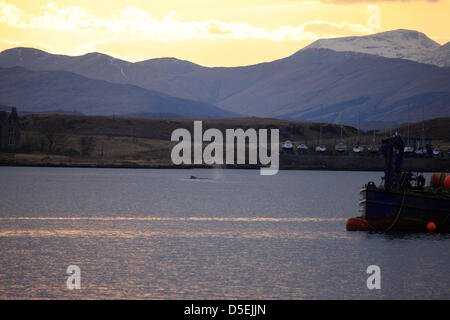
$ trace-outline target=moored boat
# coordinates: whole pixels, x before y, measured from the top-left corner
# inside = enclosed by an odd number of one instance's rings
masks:
[[[413,147],[409,146],[405,146],[404,149],[404,153],[406,154],[410,154],[414,152],[414,151]]]
[[[426,149],[422,147],[418,147],[420,148],[416,149],[415,154],[418,156],[422,156],[426,154]]]
[[[404,151],[403,141],[399,135],[383,140],[383,154],[385,158],[385,172],[382,185],[376,186],[374,182],[370,182],[363,187],[360,192],[361,197],[359,202],[360,216],[356,218],[350,218],[347,222],[347,230],[407,231],[418,232],[434,231],[439,232],[450,232],[450,178],[444,181],[445,173],[435,174],[431,178],[429,186],[425,186],[425,178],[421,175],[402,170]]]
[[[441,150],[437,147],[435,148],[434,148],[432,152],[434,156],[439,156],[441,152]]]
[[[340,141],[336,144],[335,149],[338,152],[343,152],[347,151],[347,146],[343,140]]]
[[[298,148],[299,153],[303,154],[307,152],[309,148],[307,145],[302,143],[303,144],[298,145],[297,150]]]
[[[373,130],[373,134],[372,143],[368,148],[368,151],[373,154],[378,153],[379,151],[379,149],[376,143],[375,130]]]
[[[377,145],[375,144],[373,144],[368,147],[368,151],[373,154],[375,154],[379,152],[379,149]]]
[[[360,144],[360,114],[358,111],[358,137],[357,142],[353,147],[353,149],[352,149],[354,153],[361,153],[365,150],[364,149]]]
[[[326,146],[322,144],[322,124],[320,124],[319,129],[319,144],[315,147],[315,151],[321,153],[325,152],[327,150]]]
[[[408,114],[407,131],[407,137],[406,144],[404,148],[404,151],[405,155],[408,155],[413,153],[414,152],[414,148],[411,146],[410,145],[410,125],[409,106],[409,102],[408,105]]]
[[[341,124],[340,138],[339,142],[335,145],[335,150],[338,152],[343,152],[347,151],[347,146],[343,138],[343,125]]]
[[[327,150],[326,146],[322,145],[319,145],[315,147],[315,151],[318,152],[325,152]]]
[[[425,135],[424,118],[424,109],[422,106],[422,131],[419,146],[415,151],[416,156],[423,157],[421,156],[425,156],[427,152],[424,139],[425,139]]]
[[[383,231],[404,231],[427,232],[427,226],[431,221],[436,227],[436,231],[443,232],[450,232],[450,196],[429,191],[425,189],[421,190],[393,191],[389,191],[379,188],[372,184],[367,184],[361,191],[361,196],[360,207],[361,217],[367,221],[369,229]]]
[[[288,140],[287,141],[283,143],[282,148],[287,151],[289,150],[293,150],[294,146],[292,142]]]

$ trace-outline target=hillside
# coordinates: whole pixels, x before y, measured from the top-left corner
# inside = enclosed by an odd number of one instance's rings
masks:
[[[101,136],[110,136],[152,139],[170,142],[171,135],[174,130],[180,128],[185,128],[193,132],[193,119],[137,118],[112,116],[108,117],[54,114],[34,114],[21,116],[23,132],[31,132],[38,133],[47,128],[53,128],[57,134],[72,135]],[[320,126],[322,126],[323,140],[328,141],[332,147],[340,136],[340,125],[323,123],[291,121],[268,118],[231,118],[229,119],[203,119],[203,130],[210,128],[216,128],[223,132],[228,128],[241,128],[245,130],[250,128],[259,129],[279,129],[280,135],[280,142],[287,140],[315,145],[319,137]],[[441,141],[450,146],[450,132],[448,128],[450,124],[450,118],[439,118],[425,121],[425,129],[426,137],[432,138],[437,141]],[[343,137],[351,143],[357,137],[357,129],[350,126],[343,126]],[[411,123],[410,128],[411,136],[421,137],[422,123]],[[363,143],[371,144],[372,131],[367,132],[361,132]],[[406,138],[407,125],[403,124],[393,128],[393,132],[397,131]],[[381,130],[376,132],[378,139],[384,137],[389,130]]]
[[[412,123],[409,125],[410,137],[420,138],[422,134],[422,128],[424,128],[425,137],[440,141],[446,141],[450,144],[450,118],[435,118],[437,119],[428,120],[421,122]],[[408,124],[404,124],[406,123],[393,127],[393,132],[398,131],[405,139],[407,136],[408,128]],[[383,131],[379,131],[380,135]]]
[[[11,106],[19,106],[19,111],[36,112],[48,112],[57,110],[65,112],[80,112],[87,115],[110,115],[114,114],[143,115],[148,116],[162,114],[167,115],[171,114],[184,117],[227,117],[236,115],[206,103],[168,96],[163,93],[144,89],[138,86],[121,84],[87,78],[67,71],[33,71],[20,67],[11,68],[0,68],[0,100],[3,104]]]

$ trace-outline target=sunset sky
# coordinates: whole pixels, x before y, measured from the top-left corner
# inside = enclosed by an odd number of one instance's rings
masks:
[[[84,0],[60,0],[56,1],[42,0],[0,0],[0,50],[20,46],[32,47],[59,54],[79,55],[94,51],[131,61],[136,61],[160,57],[175,57],[208,66],[232,66],[252,64],[286,57],[317,39],[357,35],[364,35],[401,28],[420,31],[441,44],[450,41],[450,0],[398,0],[379,1],[375,0],[214,0],[110,0],[106,1]]]

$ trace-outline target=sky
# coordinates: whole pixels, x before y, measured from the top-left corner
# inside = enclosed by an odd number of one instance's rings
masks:
[[[420,31],[440,44],[450,41],[450,0],[227,0],[81,0],[0,0],[0,51],[15,47],[32,47],[56,54],[81,55],[90,52],[99,52],[132,62],[161,57],[174,57],[207,66],[231,66],[248,65],[283,58],[292,54],[318,39],[371,34],[396,29],[408,29]]]

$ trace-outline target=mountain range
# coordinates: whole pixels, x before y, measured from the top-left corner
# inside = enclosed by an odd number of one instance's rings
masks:
[[[175,97],[153,90],[148,90],[134,85],[113,83],[107,81],[91,79],[77,74],[65,71],[34,71],[21,67],[13,67],[9,68],[0,68],[0,99],[3,105],[11,105],[20,106],[21,111],[41,113],[50,112],[79,113],[90,115],[113,115],[176,117],[234,117],[236,114],[218,108],[212,105],[198,101],[194,101]]]
[[[123,114],[148,116],[167,115],[182,117],[234,117],[240,115],[299,120],[336,122],[354,124],[360,119],[365,123],[387,124],[406,122],[410,113],[410,121],[450,116],[450,44],[440,45],[419,32],[401,29],[367,36],[319,40],[288,57],[270,62],[241,67],[206,67],[173,58],[161,58],[132,63],[99,53],[91,53],[76,57],[52,54],[31,48],[14,48],[0,52],[0,104],[17,106],[23,110],[41,112],[56,110],[74,111],[89,114]]]

